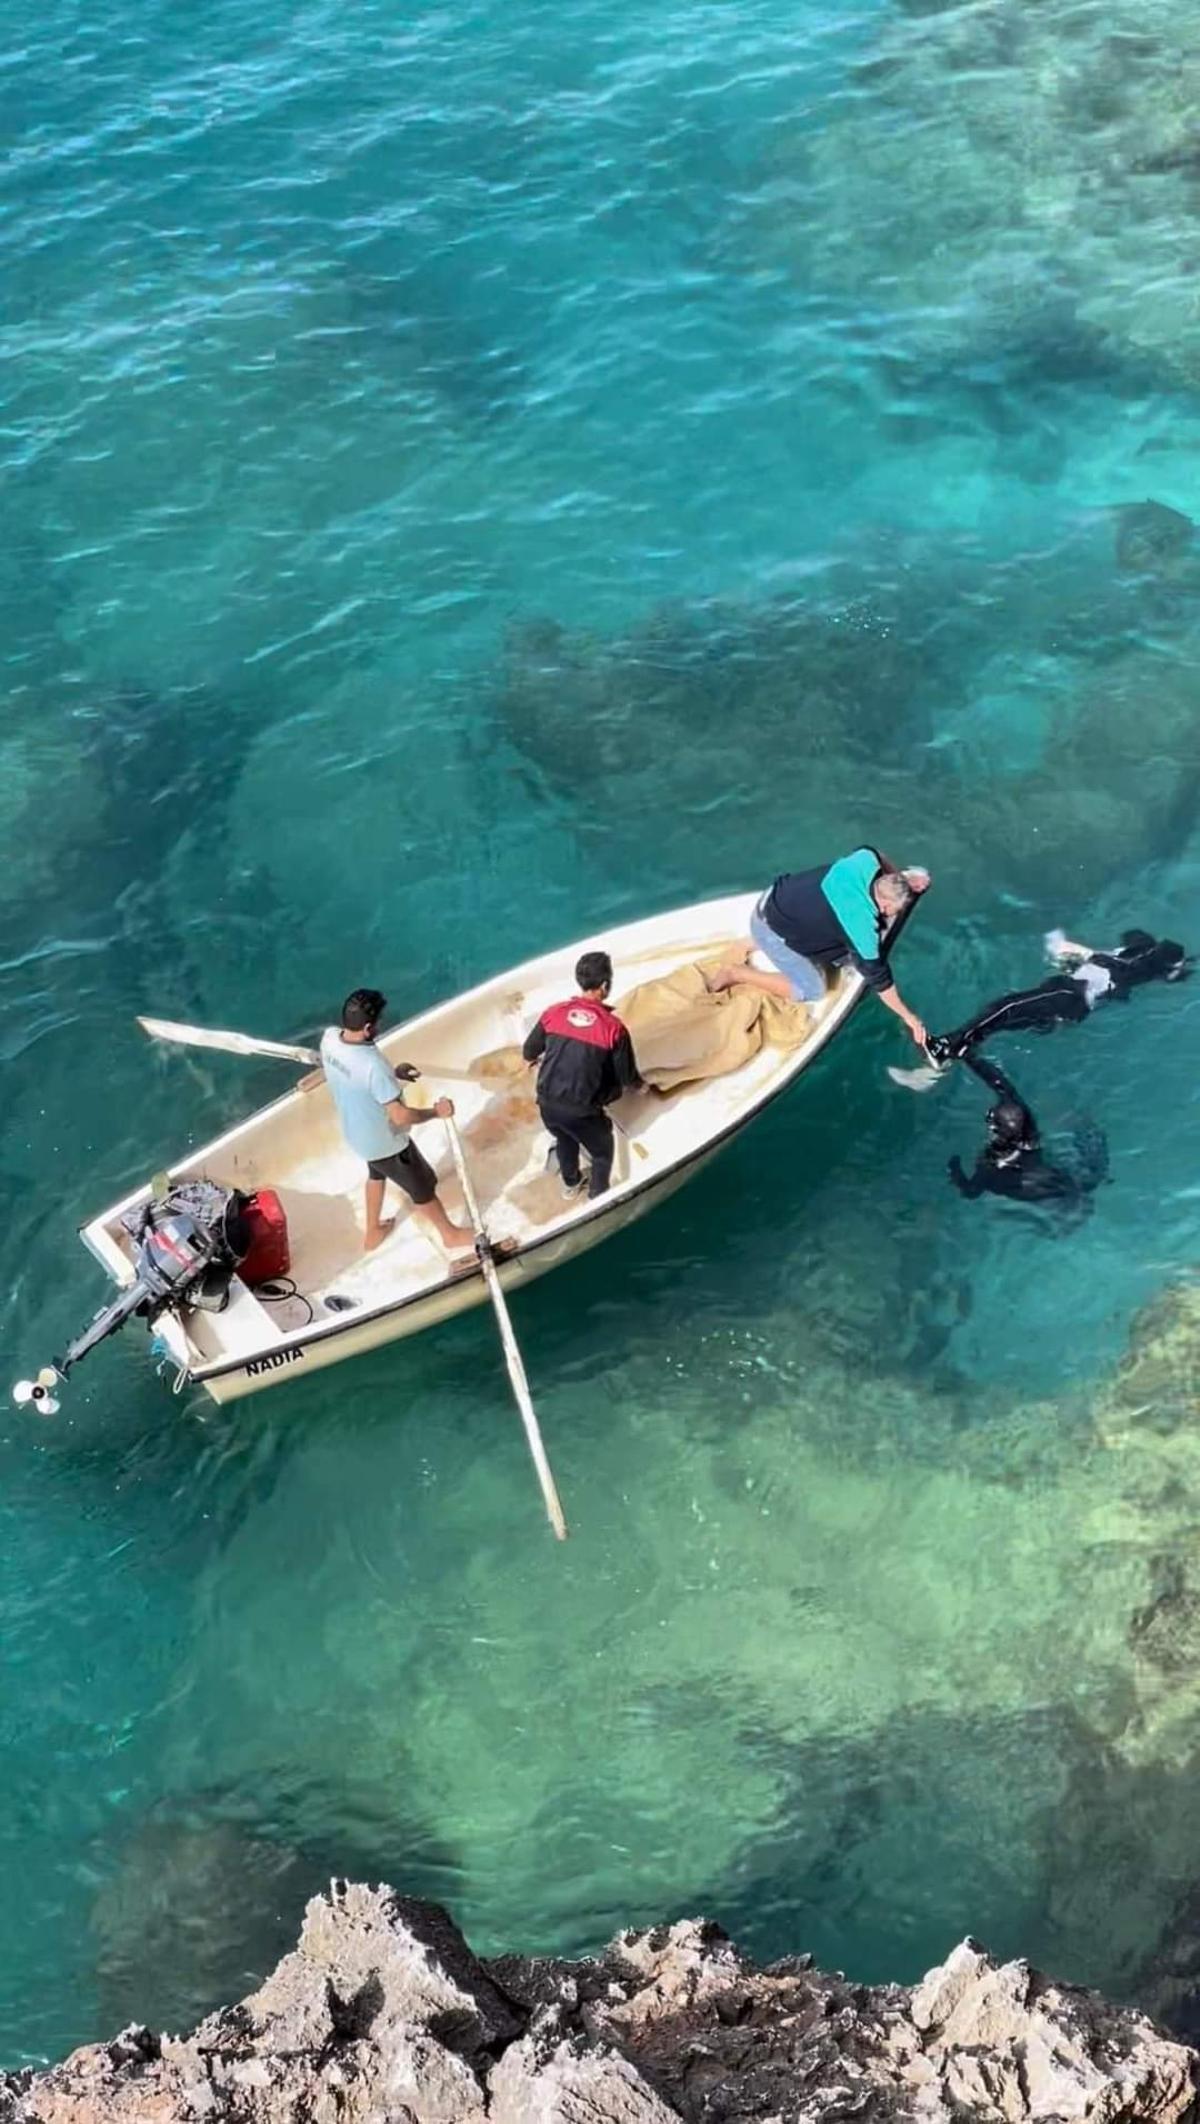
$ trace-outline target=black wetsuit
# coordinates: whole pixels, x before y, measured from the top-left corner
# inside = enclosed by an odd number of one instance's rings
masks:
[[[1103,1136],[1093,1129],[1078,1129],[1074,1143],[1074,1172],[1043,1157],[1036,1120],[1004,1073],[985,1057],[968,1054],[963,1058],[968,1068],[1005,1103],[1021,1111],[1025,1122],[1006,1142],[988,1141],[978,1158],[972,1173],[966,1173],[957,1154],[949,1160],[947,1171],[959,1192],[972,1200],[985,1192],[1028,1204],[1044,1205],[1076,1217],[1090,1213],[1092,1193],[1107,1176],[1107,1148]]]
[[[1181,979],[1188,969],[1184,948],[1172,940],[1157,940],[1144,930],[1125,931],[1120,947],[1115,953],[1095,952],[1070,970],[1054,975],[1033,988],[1010,992],[985,1006],[956,1031],[930,1039],[929,1050],[936,1063],[964,1059],[974,1047],[1002,1032],[1050,1033],[1058,1024],[1083,1022],[1100,1001],[1126,1001],[1134,988],[1155,980]]]

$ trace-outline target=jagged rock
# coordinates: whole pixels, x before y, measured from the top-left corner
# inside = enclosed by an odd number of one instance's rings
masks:
[[[507,2050],[492,2076],[488,2114],[491,2124],[592,2124],[596,2118],[613,2119],[615,2124],[670,2124],[675,2115],[627,2060],[608,2050],[582,2050],[563,2040],[544,2055],[531,2037]]]
[[[340,1884],[309,1904],[299,1942],[255,1994],[178,2039],[131,2026],[110,2044],[84,2048],[45,2074],[8,2074],[0,2084],[0,2124],[350,2124],[665,2124],[816,2123],[853,2116],[885,2124],[1191,2124],[1200,2100],[1200,2054],[1163,2036],[1142,2016],[1041,1976],[1024,1962],[1000,1964],[968,1940],[914,1989],[859,1986],[812,1969],[802,1954],[758,1970],[712,1924],[692,1920],[618,1937],[602,1956],[577,1963],[508,1957],[489,1965],[478,1960],[443,1910],[390,1892]]]
[[[289,2053],[310,2043],[315,2028],[337,2041],[369,2039],[376,2045],[388,2043],[394,2032],[416,2029],[434,2031],[441,2045],[473,2064],[520,2033],[521,2022],[442,1908],[352,1884],[334,1884],[328,1897],[315,1897],[308,1905],[299,1943],[239,2010],[253,2023],[259,2047]],[[218,2015],[196,2031],[202,2044],[211,2028],[221,2033],[224,2016]]]
[[[925,2039],[925,2056],[941,2068],[944,2087],[952,2100],[988,2115],[988,2104],[1001,2117],[1110,2120],[1149,2116],[1166,2121],[1187,2118],[1196,2099],[1195,2055],[1180,2045],[1140,2040],[1153,2032],[1137,2015],[1116,2015],[1094,1994],[1055,1985],[1021,1961],[998,1966],[971,1941],[964,1941],[940,1969],[930,1973],[912,1995],[912,2020]]]

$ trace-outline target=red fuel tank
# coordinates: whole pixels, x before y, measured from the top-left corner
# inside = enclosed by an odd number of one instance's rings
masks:
[[[286,1214],[277,1194],[273,1190],[263,1189],[248,1197],[243,1215],[251,1234],[250,1248],[237,1270],[241,1280],[250,1287],[286,1275],[290,1267],[290,1252]]]

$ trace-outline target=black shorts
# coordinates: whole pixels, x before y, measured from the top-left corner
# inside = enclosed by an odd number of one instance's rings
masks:
[[[402,1189],[416,1206],[424,1206],[433,1200],[437,1190],[437,1175],[420,1150],[411,1141],[405,1148],[385,1158],[368,1162],[368,1170],[373,1178],[384,1181],[391,1180]]]

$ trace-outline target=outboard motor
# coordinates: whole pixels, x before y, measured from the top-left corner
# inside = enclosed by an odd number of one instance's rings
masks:
[[[53,1414],[58,1406],[52,1389],[80,1359],[137,1314],[152,1323],[162,1311],[188,1307],[220,1312],[228,1303],[230,1282],[250,1243],[251,1233],[245,1216],[246,1198],[241,1192],[204,1179],[176,1183],[127,1214],[121,1221],[135,1243],[135,1280],[101,1311],[52,1366],[43,1368],[34,1381],[19,1381],[12,1391],[17,1404],[34,1404],[42,1414]]]

